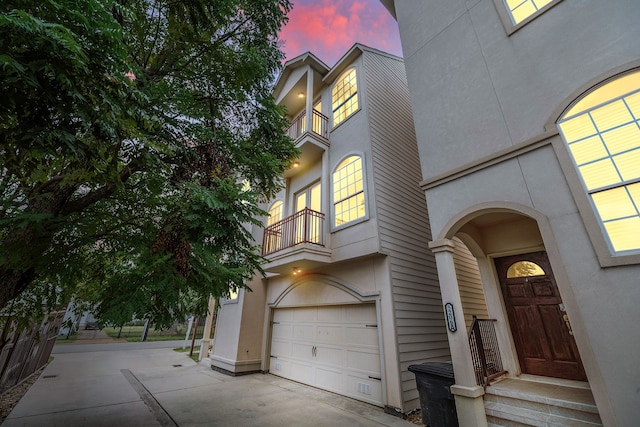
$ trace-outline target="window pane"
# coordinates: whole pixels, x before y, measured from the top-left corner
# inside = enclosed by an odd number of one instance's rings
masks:
[[[636,91],[640,86],[640,72],[636,72],[626,74],[616,79],[611,81],[589,93],[576,103],[565,113],[565,117],[569,117],[592,108],[598,105],[605,103]],[[632,95],[631,98],[640,102],[637,96]],[[637,113],[635,117],[640,117]],[[636,111],[632,107],[632,111]]]
[[[621,176],[624,181],[629,181],[640,177],[640,148],[633,151],[615,156],[614,159],[615,164]]]
[[[602,220],[605,221],[627,217],[637,215],[636,209],[625,187],[620,187],[591,195],[597,210]]]
[[[633,119],[625,104],[620,100],[618,100],[592,111],[591,115],[599,131],[602,132],[625,123],[631,122]]]
[[[516,8],[512,10],[512,15],[515,25],[521,22],[525,19],[532,15],[537,11],[534,5],[531,1],[526,1]]]
[[[620,182],[620,178],[611,160],[607,158],[607,159],[586,165],[582,166],[579,168],[586,186],[588,190],[592,190],[610,185],[615,184]]]
[[[539,276],[546,275],[545,271],[537,264],[529,261],[520,261],[511,265],[507,271],[507,278],[529,277],[534,276]]]
[[[560,124],[560,128],[566,141],[570,143],[592,135],[596,135],[597,133],[592,121],[588,114],[583,114],[567,121],[565,121]]]
[[[628,96],[625,100],[629,109],[630,109],[633,115],[636,119],[640,119],[640,92],[635,93],[635,94]]]
[[[608,222],[604,224],[612,245],[616,252],[622,251],[633,250],[640,248],[640,221],[640,217],[634,217],[630,218]]]
[[[636,207],[640,212],[640,183],[636,183],[636,184],[629,185],[627,188]]]
[[[599,136],[595,136],[583,140],[579,142],[572,143],[569,147],[577,165],[581,165],[585,163],[608,157],[608,154],[602,141]]]
[[[640,130],[635,122],[631,124],[603,133],[603,138],[607,146],[607,148],[612,155],[635,148],[640,140]]]

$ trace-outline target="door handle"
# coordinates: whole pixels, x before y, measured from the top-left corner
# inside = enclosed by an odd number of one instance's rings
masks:
[[[312,357],[316,357],[317,351],[317,350],[316,346],[312,346]]]
[[[569,335],[573,336],[573,333],[571,325],[567,314],[563,314],[563,316],[562,317],[568,330],[569,334]]]

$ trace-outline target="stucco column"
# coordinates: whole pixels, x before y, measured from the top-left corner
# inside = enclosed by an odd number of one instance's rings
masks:
[[[483,388],[477,385],[469,345],[458,281],[455,268],[454,255],[455,245],[451,240],[446,239],[430,242],[429,246],[435,254],[442,299],[444,306],[451,305],[449,315],[445,307],[445,319],[447,323],[447,332],[456,383],[450,388],[455,397],[459,426],[486,427],[487,423],[483,398],[484,392]],[[456,331],[452,331],[453,325],[452,320],[455,320]],[[451,319],[451,311],[453,315],[453,319]]]
[[[313,109],[313,100],[314,96],[313,89],[313,69],[309,66],[307,71],[306,88],[306,108],[305,106],[306,115],[305,119],[306,123],[305,127],[306,131],[312,131]]]

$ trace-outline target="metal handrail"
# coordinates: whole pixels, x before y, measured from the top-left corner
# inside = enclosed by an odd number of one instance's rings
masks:
[[[285,130],[292,139],[296,140],[306,132],[306,111],[304,110],[296,116],[291,122],[290,126]],[[328,117],[315,110],[312,110],[312,120],[311,131],[316,134],[326,138],[328,137]]]
[[[486,388],[492,380],[507,373],[503,368],[494,325],[496,319],[478,319],[474,314],[473,319],[469,332],[469,341],[477,384]]]
[[[262,257],[299,244],[308,243],[324,246],[324,220],[325,214],[320,212],[315,211],[309,208],[306,208],[269,226],[264,229],[262,249]]]

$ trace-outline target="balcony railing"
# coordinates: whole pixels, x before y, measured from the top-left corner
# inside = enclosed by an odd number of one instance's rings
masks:
[[[286,131],[292,139],[297,140],[302,134],[306,132],[307,121],[306,118],[306,111],[303,111],[292,120],[291,124]],[[328,117],[313,109],[312,114],[312,132],[326,138],[328,137]]]
[[[262,255],[265,256],[299,244],[308,243],[324,246],[324,220],[325,214],[306,208],[265,228],[263,238],[262,251]]]
[[[477,384],[486,388],[492,380],[506,373],[503,367],[494,326],[495,319],[479,319],[474,315],[470,329],[469,336],[469,340],[476,378]]]

